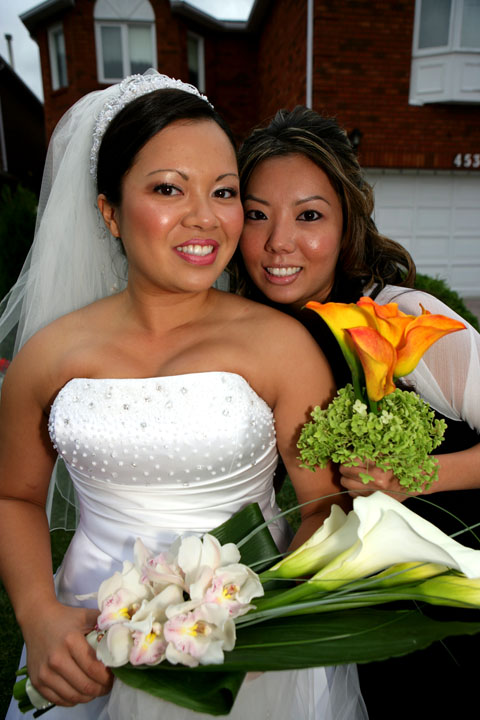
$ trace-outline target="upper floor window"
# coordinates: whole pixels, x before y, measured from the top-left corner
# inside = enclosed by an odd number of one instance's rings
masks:
[[[423,54],[437,52],[441,49],[455,50],[480,49],[480,0],[422,0],[417,5],[417,28],[416,51]]]
[[[142,73],[150,67],[156,68],[155,17],[153,10],[148,0],[133,3],[128,0],[97,0],[94,12],[98,77],[100,82],[116,82],[131,74]]]
[[[68,86],[67,66],[64,34],[62,24],[51,26],[48,31],[48,41],[51,75],[52,89],[55,90]]]
[[[187,35],[187,49],[188,71],[188,81],[195,86],[202,92],[205,92],[205,74],[204,51],[204,38],[194,33],[189,32]]]
[[[415,19],[410,97],[411,104],[422,104],[432,102],[464,102],[473,103],[480,102],[480,0],[417,0],[415,8]]]

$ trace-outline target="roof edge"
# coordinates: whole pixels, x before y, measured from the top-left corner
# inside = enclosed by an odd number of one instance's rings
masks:
[[[32,35],[38,25],[57,13],[75,6],[75,0],[45,0],[45,1],[33,8],[20,15],[20,19],[26,27],[31,35]]]
[[[270,0],[255,0],[250,12],[248,19],[244,21],[224,20],[218,19],[207,13],[193,6],[186,0],[170,0],[170,6],[173,14],[177,14],[194,21],[203,26],[209,29],[227,32],[252,32],[256,31],[264,16]]]

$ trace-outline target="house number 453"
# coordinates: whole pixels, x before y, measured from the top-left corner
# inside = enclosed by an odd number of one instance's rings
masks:
[[[480,153],[464,153],[466,154],[457,153],[452,163],[458,168],[472,168],[476,169],[480,168]]]

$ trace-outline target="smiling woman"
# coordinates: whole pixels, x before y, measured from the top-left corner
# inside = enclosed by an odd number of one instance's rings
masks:
[[[237,291],[300,319],[326,353],[339,388],[353,379],[329,327],[311,310],[301,310],[307,302],[354,304],[363,296],[374,298],[390,318],[398,313],[417,316],[424,310],[461,321],[458,315],[431,295],[411,289],[415,276],[414,262],[403,247],[378,233],[373,220],[373,191],[366,181],[345,131],[333,120],[301,106],[292,111],[280,110],[268,126],[254,131],[240,149],[239,164],[246,219],[237,259]],[[448,421],[445,440],[436,451],[440,479],[423,492],[433,494],[432,502],[420,502],[408,495],[391,470],[383,472],[361,457],[356,467],[340,467],[342,485],[354,496],[380,490],[389,492],[448,533],[462,533],[463,542],[479,548],[479,541],[474,532],[465,532],[465,526],[477,527],[480,495],[480,405],[477,400],[480,383],[480,335],[469,325],[465,331],[442,339],[427,351],[414,370],[402,380]],[[444,696],[434,699],[428,689],[440,684],[471,698],[465,707],[476,705],[476,685],[466,681],[470,653],[476,652],[467,639],[453,649],[456,665],[442,648],[410,656],[407,661],[396,660],[359,668],[361,681],[372,719],[411,715],[411,699],[407,692],[398,697],[398,677],[423,677],[425,692],[421,702],[417,694],[417,715],[445,715]],[[346,314],[353,312],[348,305],[328,305],[321,313]],[[374,481],[365,486],[361,476],[367,469]],[[391,697],[395,696],[395,709],[391,707]],[[356,327],[343,322],[340,327]]]
[[[329,513],[339,481],[331,467],[313,473],[297,466],[296,437],[313,404],[327,405],[334,391],[330,370],[320,350],[301,325],[283,314],[211,287],[234,252],[243,221],[235,154],[228,128],[196,89],[152,72],[83,98],[67,114],[53,136],[47,168],[54,170],[40,215],[31,259],[13,292],[0,328],[6,330],[22,308],[18,352],[5,377],[0,412],[0,548],[15,547],[17,552],[0,554],[0,570],[24,635],[30,680],[46,699],[56,704],[49,717],[83,720],[130,720],[134,718],[196,720],[207,717],[172,705],[115,681],[94,653],[83,636],[96,624],[95,600],[88,595],[132,557],[137,536],[156,554],[164,550],[180,535],[202,535],[251,502],[258,503],[281,550],[290,542],[286,524],[277,518],[273,479],[279,453],[289,471],[300,503],[306,503],[295,544],[310,536]],[[264,674],[243,684],[231,715],[232,720],[300,717],[311,720],[360,720],[365,717],[354,667]],[[45,506],[50,477],[57,453],[63,458],[80,500],[80,523],[53,583]],[[7,720],[19,720],[20,712],[11,706]],[[297,352],[306,360],[298,369]]]
[[[342,238],[343,220],[341,203],[324,171],[304,156],[295,154],[282,157],[274,157],[263,162],[252,176],[244,199],[245,223],[240,246],[246,267],[255,285],[273,301],[291,304],[300,309],[309,299],[322,300],[330,294]]]
[[[171,124],[145,144],[137,155],[132,167],[123,179],[120,204],[115,205],[109,202],[107,193],[100,192],[98,203],[108,228],[114,237],[121,238],[129,263],[129,281],[141,282],[144,289],[150,283],[154,292],[161,286],[168,292],[186,287],[193,290],[211,286],[230,259],[236,247],[243,223],[243,214],[239,197],[239,185],[234,148],[224,131],[214,122],[209,120],[187,121],[180,120]],[[203,273],[198,273],[198,268],[205,268]]]

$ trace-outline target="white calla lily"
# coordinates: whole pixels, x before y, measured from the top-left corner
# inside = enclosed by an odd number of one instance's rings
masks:
[[[421,581],[442,574],[449,569],[445,566],[433,563],[419,562],[408,562],[394,565],[382,572],[375,575],[375,589],[381,588],[396,587]]]
[[[312,583],[315,587],[330,590],[340,586],[350,581],[369,576],[397,563],[416,562],[433,563],[457,570],[471,578],[480,576],[480,553],[462,545],[445,534],[436,527],[384,493],[378,492],[368,497],[359,497],[354,500],[354,508],[349,515],[355,514],[358,520],[357,534],[354,542],[314,576],[307,584]],[[337,532],[342,532],[348,522]]]
[[[416,592],[430,604],[439,605],[445,605],[457,607],[478,608],[480,604],[480,578],[469,578],[451,573],[431,578],[422,583],[416,588]]]
[[[315,573],[329,562],[348,546],[349,538],[354,536],[355,529],[351,527],[352,520],[344,533],[339,533],[347,521],[347,514],[337,505],[333,505],[329,516],[318,530],[302,545],[275,565],[261,576],[265,578],[273,577],[282,578],[294,578]]]

